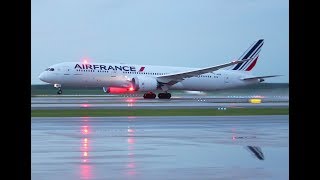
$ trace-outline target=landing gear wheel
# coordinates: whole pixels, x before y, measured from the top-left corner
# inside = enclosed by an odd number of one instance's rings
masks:
[[[62,90],[60,88],[57,92],[57,94],[62,94]]]
[[[155,94],[152,92],[148,92],[143,95],[144,99],[155,99],[156,98],[156,94]]]
[[[171,94],[169,93],[159,93],[158,96],[159,99],[170,99],[171,98]]]

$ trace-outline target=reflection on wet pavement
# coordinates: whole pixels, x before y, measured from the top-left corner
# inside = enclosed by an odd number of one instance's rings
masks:
[[[288,116],[238,116],[233,117],[126,117],[94,118],[90,117],[74,118],[32,118],[32,179],[243,179],[288,179],[289,170],[288,155]]]

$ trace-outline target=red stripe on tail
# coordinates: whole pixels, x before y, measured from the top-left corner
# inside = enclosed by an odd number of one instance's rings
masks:
[[[259,56],[250,64],[250,65],[246,70],[246,71],[250,71],[255,65],[257,61]]]

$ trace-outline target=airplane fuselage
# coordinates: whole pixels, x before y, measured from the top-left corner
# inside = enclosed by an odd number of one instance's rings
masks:
[[[123,64],[101,63],[88,63],[66,62],[51,66],[39,76],[41,80],[51,84],[58,84],[62,86],[83,87],[121,87],[126,88],[130,86],[132,78],[156,78],[163,75],[168,75],[172,73],[194,70],[195,68],[180,67],[160,66],[143,65]],[[187,78],[169,87],[169,90],[180,90],[203,91],[211,91],[239,87],[251,84],[259,83],[260,81],[256,79],[243,81],[243,78],[250,76],[247,72],[220,69],[211,73],[206,73],[198,76]]]

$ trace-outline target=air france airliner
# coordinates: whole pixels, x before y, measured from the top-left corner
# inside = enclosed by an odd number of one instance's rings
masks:
[[[40,74],[39,79],[43,81],[54,85],[55,88],[58,88],[57,94],[61,94],[63,86],[80,87],[101,87],[104,92],[112,94],[123,93],[144,92],[143,98],[152,99],[156,98],[155,91],[159,91],[158,96],[159,99],[171,99],[171,94],[167,91],[172,90],[201,91],[212,91],[239,87],[263,82],[265,78],[274,77],[279,75],[259,76],[253,76],[250,72],[255,66],[258,60],[259,54],[264,43],[264,39],[260,39],[252,44],[238,59],[224,64],[202,68],[175,67],[167,66],[140,65],[116,63],[64,62],[50,66],[45,71]]]

